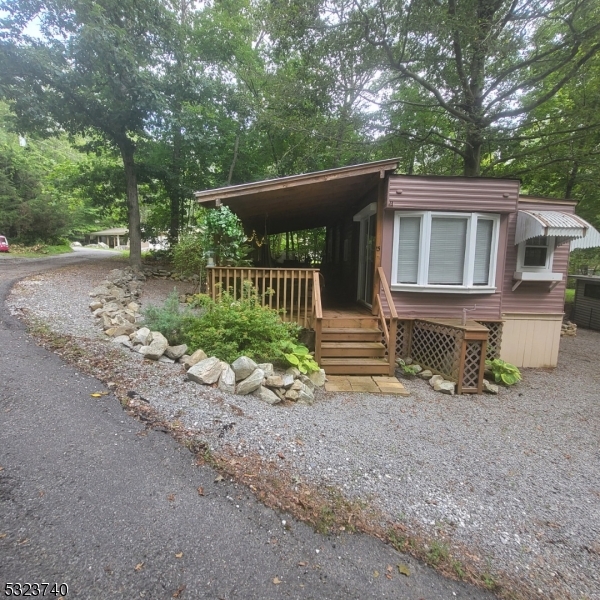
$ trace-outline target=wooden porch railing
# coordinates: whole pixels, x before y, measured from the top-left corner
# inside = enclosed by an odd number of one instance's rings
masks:
[[[319,269],[277,268],[225,267],[208,267],[207,271],[208,275],[208,293],[215,300],[221,291],[227,291],[237,298],[241,297],[244,287],[244,282],[249,281],[254,285],[262,299],[262,305],[282,312],[282,320],[290,322],[296,322],[307,329],[310,325],[311,317],[314,311],[315,286],[317,288],[320,305]]]
[[[382,306],[381,295],[377,293],[375,299],[375,316],[377,316],[386,342],[389,364],[389,376],[393,376],[395,371],[396,347],[397,326],[398,316],[384,271],[382,267],[378,267],[378,273],[381,287],[384,293],[390,314],[390,325],[388,329],[386,316]]]
[[[312,327],[315,332],[315,360],[320,366],[321,362],[322,323],[323,318],[320,283],[320,273],[316,270],[313,274],[313,299]]]

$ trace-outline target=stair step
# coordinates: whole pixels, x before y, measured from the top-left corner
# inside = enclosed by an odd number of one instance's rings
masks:
[[[369,316],[365,317],[350,318],[338,318],[324,317],[322,323],[323,328],[377,328],[379,322],[378,318]]]
[[[380,374],[385,375],[389,374],[389,364],[386,359],[378,358],[321,358],[321,367],[325,370],[325,374],[366,375]]]
[[[382,333],[379,329],[373,328],[323,328],[321,338],[322,341],[352,341],[375,342],[381,341]]]
[[[385,348],[383,344],[379,342],[371,342],[353,341],[347,342],[329,341],[321,343],[321,357],[336,357],[340,358],[347,357],[383,357],[385,354]]]

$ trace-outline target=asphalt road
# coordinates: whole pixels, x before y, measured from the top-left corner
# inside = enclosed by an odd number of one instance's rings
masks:
[[[0,597],[7,596],[7,583],[50,583],[43,597],[56,598],[51,584],[67,584],[67,598],[229,599],[312,598],[394,598],[411,599],[490,598],[489,593],[443,578],[427,567],[366,535],[320,536],[305,525],[263,506],[242,486],[229,482],[216,483],[214,470],[194,465],[192,455],[163,432],[150,431],[146,435],[141,424],[125,415],[114,395],[94,399],[89,394],[106,390],[102,383],[67,366],[59,357],[37,346],[3,305],[12,283],[24,276],[65,265],[105,258],[106,252],[82,250],[68,256],[29,260],[4,257],[0,261]],[[410,565],[410,578],[400,574],[396,568],[401,562]],[[392,579],[385,578],[387,565],[392,565]],[[197,487],[202,486],[206,495],[199,496]]]

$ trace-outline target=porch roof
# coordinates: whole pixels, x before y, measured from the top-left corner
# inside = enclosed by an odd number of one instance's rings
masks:
[[[196,192],[195,197],[198,202],[207,206],[227,205],[242,221],[247,231],[255,230],[262,235],[266,229],[269,234],[319,227],[335,222],[343,211],[356,205],[366,193],[375,188],[388,172],[396,170],[400,159],[385,160],[316,172]]]

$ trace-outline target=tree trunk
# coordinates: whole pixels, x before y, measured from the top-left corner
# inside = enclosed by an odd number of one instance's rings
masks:
[[[474,128],[468,128],[464,148],[465,155],[464,158],[464,176],[469,177],[476,177],[480,175],[481,152],[483,143],[483,137],[480,130]]]
[[[135,146],[130,140],[126,139],[119,143],[119,147],[123,162],[126,181],[129,230],[130,257],[129,261],[132,268],[136,271],[141,271],[141,240],[140,217],[137,183],[136,169],[134,160]]]

